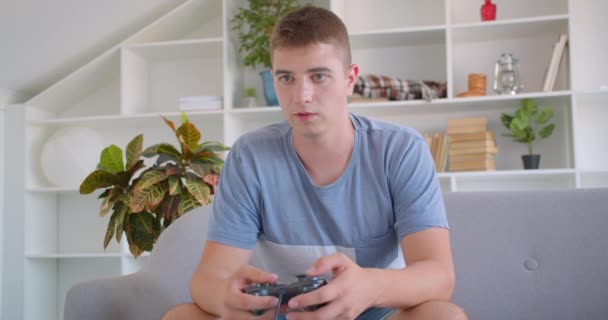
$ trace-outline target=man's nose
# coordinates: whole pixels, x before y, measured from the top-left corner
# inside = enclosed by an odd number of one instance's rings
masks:
[[[297,92],[296,93],[298,100],[298,102],[303,103],[308,103],[312,102],[313,92],[314,94],[314,88],[310,81],[304,80],[303,81],[299,81],[297,86],[296,87]]]

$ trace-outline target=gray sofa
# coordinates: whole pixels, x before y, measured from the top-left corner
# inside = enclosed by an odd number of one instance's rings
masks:
[[[450,224],[457,283],[453,301],[464,307],[470,319],[608,319],[608,189],[587,189],[581,190],[514,192],[448,193],[445,198]],[[140,271],[130,275],[81,283],[71,288],[67,294],[64,312],[64,320],[97,319],[158,319],[173,305],[190,301],[188,282],[199,259],[204,241],[209,208],[203,208],[181,218],[161,236],[154,251]]]

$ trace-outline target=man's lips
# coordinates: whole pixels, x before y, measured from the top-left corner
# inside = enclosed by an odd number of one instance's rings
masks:
[[[312,118],[317,115],[317,113],[303,112],[298,112],[300,113],[296,113],[295,115],[299,120],[304,121],[310,120]]]

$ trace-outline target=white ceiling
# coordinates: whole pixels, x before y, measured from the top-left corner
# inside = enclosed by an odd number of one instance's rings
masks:
[[[0,0],[0,95],[12,95],[18,97],[16,102],[24,101],[35,95],[97,56],[180,4],[186,0]]]

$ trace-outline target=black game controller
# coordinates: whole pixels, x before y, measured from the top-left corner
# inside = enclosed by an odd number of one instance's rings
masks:
[[[308,277],[304,275],[297,275],[298,281],[290,284],[272,284],[268,283],[258,284],[252,284],[244,289],[243,292],[249,294],[257,296],[273,296],[278,297],[279,301],[275,310],[275,315],[274,319],[278,319],[280,306],[281,307],[282,303],[287,303],[292,298],[298,295],[313,291],[327,284],[327,281],[318,277]],[[324,305],[314,305],[303,308],[304,311],[314,311],[323,306]],[[251,312],[255,315],[262,315],[266,310],[252,310]]]

